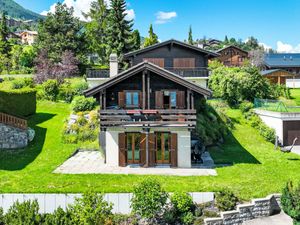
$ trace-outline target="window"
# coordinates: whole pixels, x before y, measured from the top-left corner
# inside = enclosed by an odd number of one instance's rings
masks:
[[[176,91],[164,91],[163,104],[165,109],[176,108],[177,106],[177,95]]]
[[[129,91],[131,92],[126,92],[126,107],[135,107],[135,108],[139,107],[139,92],[135,91]]]
[[[171,108],[176,108],[177,104],[177,96],[175,91],[171,91],[173,92],[170,92],[170,102]]]
[[[176,68],[195,68],[195,58],[174,58],[173,63],[173,67]]]
[[[165,65],[164,60],[164,58],[144,58],[143,61],[149,62],[158,66],[164,68],[164,63]]]

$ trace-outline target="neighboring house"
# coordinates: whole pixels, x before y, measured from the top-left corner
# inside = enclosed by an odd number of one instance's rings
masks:
[[[205,50],[189,44],[175,40],[171,40],[160,43],[129,53],[124,55],[124,61],[128,63],[130,67],[140,63],[144,61],[150,62],[163,68],[201,86],[206,88],[209,74],[208,67],[208,60],[213,58],[219,56],[219,55],[213,52]],[[87,70],[87,79],[91,87],[95,86],[104,82],[109,78],[109,70]]]
[[[32,45],[35,41],[35,40],[37,37],[38,33],[35,31],[24,31],[19,34],[21,38],[21,40],[23,44],[27,44]]]
[[[266,54],[264,58],[264,66],[266,70],[277,69],[281,69],[287,71],[296,75],[300,75],[300,54],[298,53],[269,53],[271,54]]]
[[[295,76],[296,75],[292,73],[285,70],[279,69],[269,69],[271,70],[267,70],[261,71],[261,74],[270,80],[271,83],[282,85],[286,85],[286,80],[289,79],[293,79]]]
[[[220,56],[216,58],[226,66],[231,66],[236,67],[241,66],[243,65],[245,60],[250,58],[248,52],[240,48],[233,45],[231,45],[226,47],[225,47],[215,52],[217,52]]]
[[[172,40],[140,50],[125,55],[125,60],[130,63],[130,68],[120,73],[118,71],[117,55],[111,56],[110,71],[110,78],[102,83],[86,91],[84,95],[96,97],[100,103],[100,125],[101,129],[100,136],[101,146],[105,153],[106,165],[115,166],[139,165],[144,167],[165,166],[187,168],[191,168],[191,131],[196,127],[196,109],[201,99],[211,96],[211,91],[187,79],[193,75],[208,77],[207,64],[208,58],[216,56],[216,54],[176,41]]]

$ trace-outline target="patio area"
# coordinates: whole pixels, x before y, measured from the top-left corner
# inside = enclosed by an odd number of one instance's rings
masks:
[[[126,175],[130,174],[141,175],[155,175],[178,176],[215,176],[218,174],[214,168],[214,164],[208,152],[202,155],[203,164],[197,165],[193,165],[193,168],[171,168],[167,166],[151,168],[144,168],[139,166],[115,167],[105,165],[103,157],[99,151],[78,151],[55,170],[54,173],[69,174],[122,174]]]

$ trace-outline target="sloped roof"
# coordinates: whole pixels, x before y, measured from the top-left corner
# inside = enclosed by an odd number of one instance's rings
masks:
[[[187,48],[203,53],[213,57],[216,57],[220,55],[216,53],[211,51],[206,50],[202,48],[179,41],[177,40],[171,39],[167,41],[166,41],[156,44],[150,46],[145,48],[130,52],[124,55],[125,58],[139,54],[155,49],[166,45],[174,44]]]
[[[273,74],[271,73],[282,71],[283,72],[287,72],[285,73],[292,75],[290,76],[294,76],[295,75],[285,70],[281,69],[269,69],[271,70],[267,70],[261,71],[261,75],[265,76],[268,75]]]
[[[230,48],[234,48],[238,50],[248,54],[248,52],[234,45],[228,45],[230,46],[226,46],[221,49],[217,50],[216,53],[218,53],[226,49]]]
[[[276,53],[272,54],[266,54],[264,58],[265,65],[271,68],[274,67],[300,67],[300,53]]]
[[[212,94],[211,90],[201,87],[183,78],[176,74],[162,68],[154,64],[147,62],[143,62],[139,64],[138,64],[123,72],[109,79],[105,82],[97,86],[87,90],[84,92],[85,96],[92,96],[98,93],[102,90],[106,89],[128,78],[129,77],[134,75],[145,70],[147,70],[153,72],[158,75],[165,77],[167,79],[186,87],[197,93],[201,94],[205,96],[209,96]]]

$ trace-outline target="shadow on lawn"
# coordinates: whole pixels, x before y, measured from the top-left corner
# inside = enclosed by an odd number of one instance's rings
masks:
[[[56,114],[41,113],[37,113],[30,117],[28,123],[29,121],[29,126],[35,130],[35,138],[26,148],[17,150],[7,150],[0,152],[0,170],[10,170],[8,171],[20,170],[24,168],[29,164],[35,160],[35,159],[40,153],[43,147],[45,141],[47,128],[38,127],[38,124],[42,123],[53,118]]]

